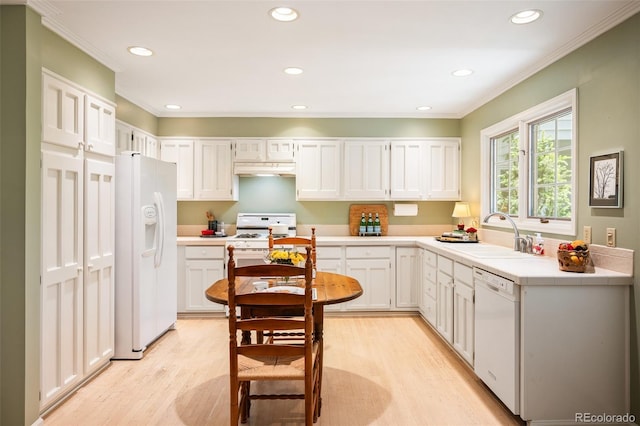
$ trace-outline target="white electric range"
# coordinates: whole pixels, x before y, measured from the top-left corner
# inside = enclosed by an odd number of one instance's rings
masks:
[[[228,239],[225,243],[225,257],[228,257],[227,247],[234,246],[234,259],[237,266],[245,266],[256,264],[264,263],[268,252],[268,242],[269,228],[274,225],[285,225],[287,230],[287,234],[272,234],[276,237],[296,236],[296,213],[238,213],[236,223],[236,234]]]

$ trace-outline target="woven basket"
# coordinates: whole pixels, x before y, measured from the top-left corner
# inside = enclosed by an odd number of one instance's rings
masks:
[[[559,264],[559,268],[561,271],[576,272],[585,272],[586,268],[590,261],[589,258],[589,251],[587,250],[582,251],[568,250],[557,250],[557,259]]]

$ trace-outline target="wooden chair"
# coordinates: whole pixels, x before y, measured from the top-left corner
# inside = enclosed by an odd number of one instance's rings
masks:
[[[270,308],[278,309],[295,308],[304,310],[304,317],[270,316],[251,316],[244,313],[239,320],[235,315],[229,315],[230,393],[230,425],[237,425],[239,417],[242,423],[246,423],[250,413],[251,400],[292,399],[305,399],[305,425],[310,426],[318,419],[320,406],[319,384],[320,368],[319,343],[313,338],[312,281],[313,268],[311,258],[311,247],[306,247],[307,257],[304,268],[290,265],[270,264],[240,267],[236,268],[231,245],[228,249],[229,254],[228,269],[228,300],[230,311],[234,313],[236,306],[247,307],[246,312],[255,307],[266,311]],[[255,292],[244,294],[236,294],[236,278],[241,277],[257,278],[272,277],[290,277],[304,275],[304,294],[298,294],[279,292]],[[284,381],[282,380],[300,381],[304,382],[304,392],[300,394],[251,394],[251,382],[260,381]],[[285,332],[303,330],[304,338],[301,342],[284,344],[251,342],[251,333],[258,333],[266,330],[274,330]],[[238,331],[242,332],[242,341],[238,343]]]
[[[272,229],[269,227],[269,252],[271,253],[276,245],[281,246],[291,246],[295,247],[304,246],[311,246],[311,258],[315,270],[316,264],[316,242],[315,227],[312,227],[312,233],[310,238],[300,237],[290,237],[274,238],[272,233]]]

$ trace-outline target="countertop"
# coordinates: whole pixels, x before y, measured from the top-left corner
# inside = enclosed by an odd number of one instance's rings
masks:
[[[481,242],[477,243],[451,243],[439,242],[432,236],[393,236],[371,237],[347,236],[318,236],[317,241],[317,247],[342,245],[355,246],[373,246],[386,245],[410,247],[415,246],[427,249],[469,266],[475,266],[512,280],[520,285],[633,285],[633,275],[604,268],[597,265],[590,271],[583,273],[566,272],[559,270],[555,255],[538,256],[515,252],[509,248],[497,245]],[[177,244],[184,246],[191,245],[224,246],[229,237],[207,238],[196,236],[185,236],[177,238]]]

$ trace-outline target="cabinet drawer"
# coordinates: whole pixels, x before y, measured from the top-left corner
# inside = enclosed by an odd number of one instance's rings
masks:
[[[423,282],[424,290],[424,294],[428,296],[434,300],[436,300],[437,294],[437,286],[435,281],[425,280]]]
[[[427,280],[432,282],[436,282],[436,268],[435,266],[425,265],[423,269],[423,277]]]
[[[387,246],[369,246],[365,247],[346,247],[346,255],[347,259],[362,258],[389,258],[391,255],[391,247]]]
[[[436,267],[437,263],[437,254],[427,250],[423,250],[423,254],[424,260],[425,263],[434,267]]]
[[[472,268],[457,262],[454,265],[454,277],[456,282],[460,281],[473,288],[472,273]]]
[[[432,326],[436,326],[436,300],[430,298],[425,295],[425,299],[423,303],[424,309],[423,313],[425,318]]]
[[[317,247],[316,251],[316,255],[318,259],[340,259],[343,257],[342,252],[342,247]]]
[[[438,261],[437,259],[438,266],[438,270],[449,275],[453,275],[453,262],[451,259],[438,255]]]
[[[219,259],[224,259],[224,247],[220,246],[186,246],[185,249],[185,258],[190,259],[210,259],[214,258]]]

